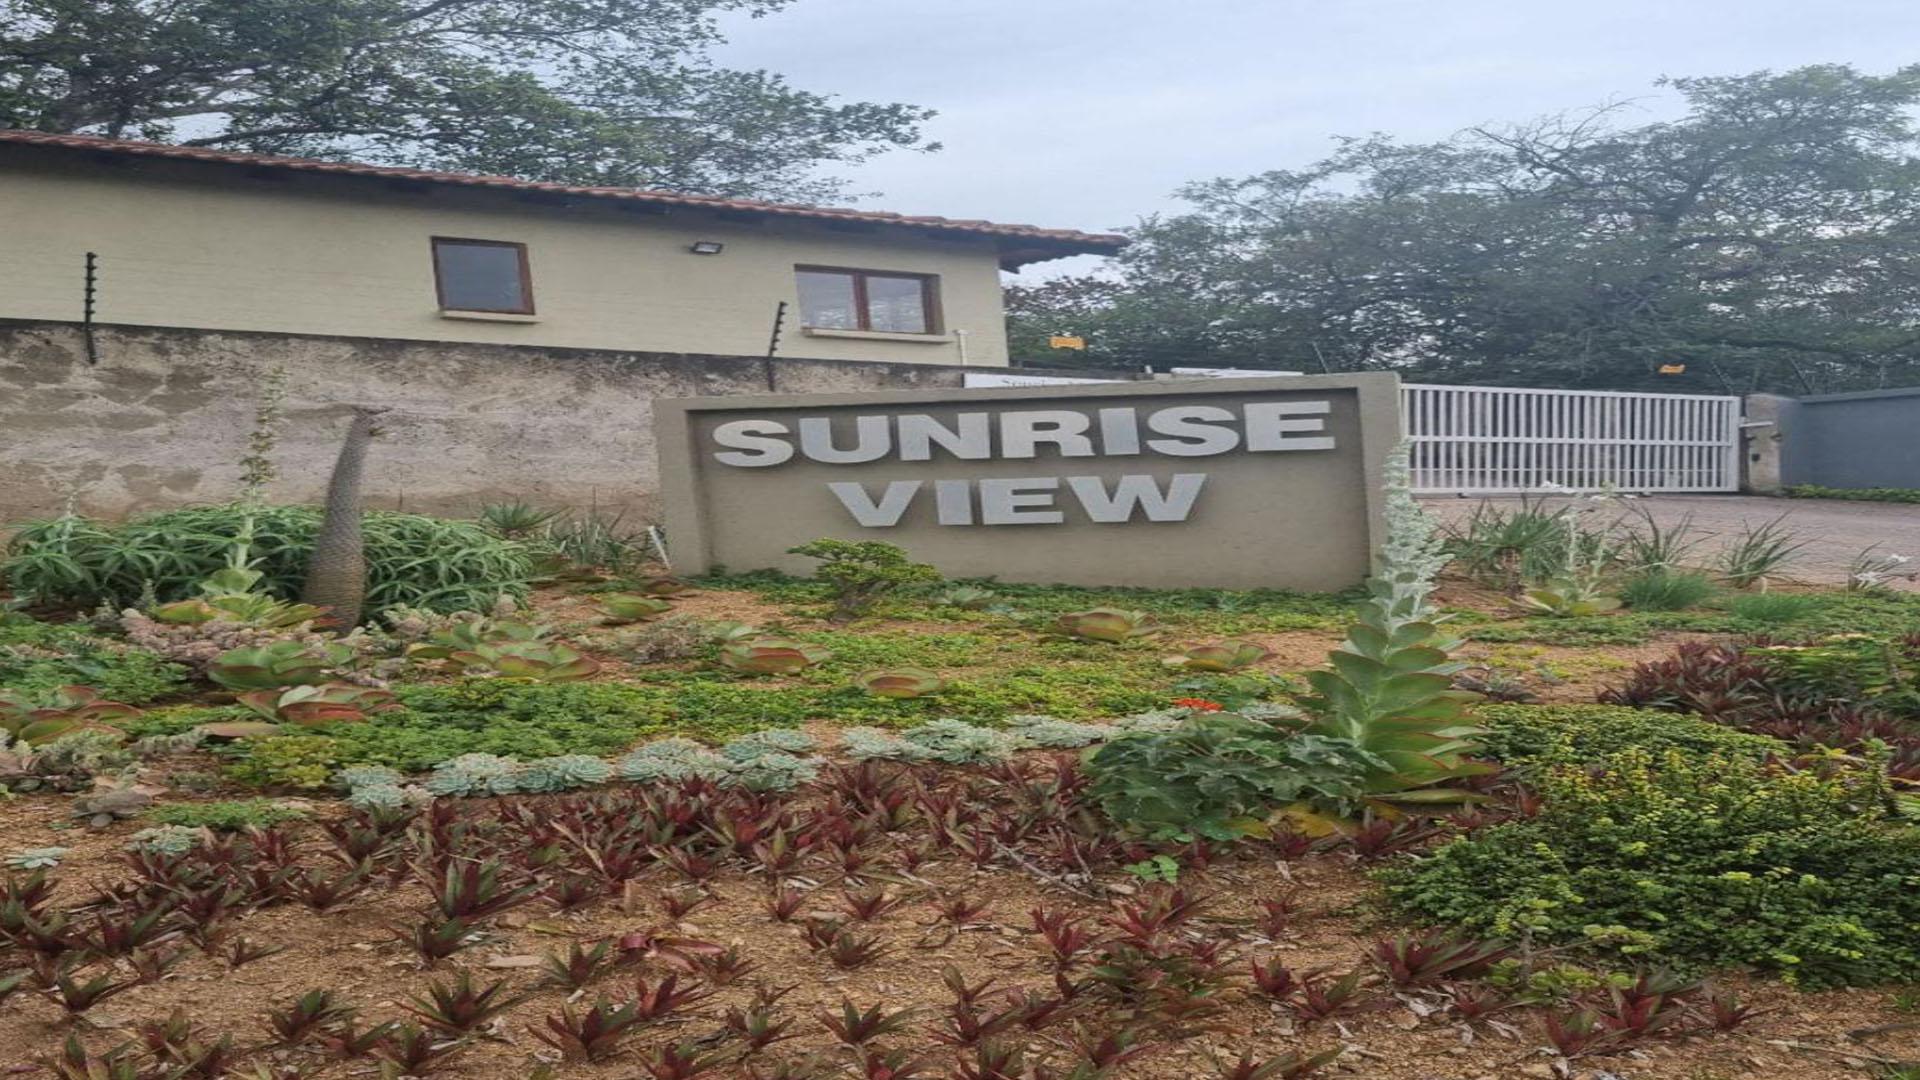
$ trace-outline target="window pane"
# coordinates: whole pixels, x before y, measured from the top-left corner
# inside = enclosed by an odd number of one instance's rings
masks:
[[[868,304],[871,330],[910,333],[925,333],[930,331],[923,279],[898,277],[870,276],[867,280]]]
[[[437,241],[434,248],[442,306],[447,309],[481,311],[522,312],[530,307],[526,285],[522,278],[520,249],[516,246]]]
[[[849,274],[815,271],[797,271],[796,277],[803,326],[839,329],[860,329],[857,310],[853,277]]]

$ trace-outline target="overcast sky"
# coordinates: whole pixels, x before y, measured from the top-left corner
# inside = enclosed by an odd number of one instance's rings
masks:
[[[1184,181],[1301,166],[1326,153],[1331,135],[1384,131],[1409,140],[1437,139],[1474,124],[1522,119],[1622,97],[1643,98],[1650,117],[1671,111],[1671,98],[1650,85],[1661,75],[1726,74],[1834,61],[1881,73],[1920,60],[1920,0],[1246,0],[799,0],[767,19],[729,21],[723,64],[777,71],[802,88],[868,100],[909,102],[940,110],[927,132],[946,147],[935,154],[893,153],[848,171],[869,207],[1104,231],[1176,205],[1170,193]]]

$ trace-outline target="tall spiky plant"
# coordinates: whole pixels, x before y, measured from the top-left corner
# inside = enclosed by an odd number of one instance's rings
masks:
[[[358,625],[364,598],[366,574],[360,500],[360,488],[368,447],[378,431],[375,418],[386,409],[357,406],[331,476],[323,516],[309,563],[302,598],[305,602],[329,609],[332,623],[344,629]]]
[[[1411,494],[1407,447],[1402,443],[1386,462],[1386,533],[1363,604],[1346,640],[1329,654],[1331,668],[1306,674],[1317,696],[1309,702],[1307,732],[1349,740],[1385,764],[1363,784],[1378,803],[1463,801],[1467,795],[1444,784],[1486,769],[1464,757],[1476,747],[1466,705],[1477,696],[1452,689],[1452,675],[1462,668],[1448,654],[1460,642],[1444,631],[1431,603],[1436,577],[1448,561],[1439,532]]]

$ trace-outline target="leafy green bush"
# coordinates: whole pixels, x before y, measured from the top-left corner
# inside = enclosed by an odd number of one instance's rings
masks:
[[[88,608],[104,603],[117,607],[136,602],[148,582],[161,602],[194,597],[201,582],[222,568],[248,516],[253,518],[251,553],[264,576],[259,588],[285,599],[298,596],[319,522],[318,509],[298,506],[245,506],[236,504],[161,512],[114,525],[74,516],[28,522],[11,538],[0,571],[16,594]],[[438,611],[487,610],[501,594],[524,599],[533,568],[525,548],[493,535],[477,523],[386,511],[367,511],[364,522],[368,570],[366,608],[373,611],[403,605]]]
[[[1711,597],[1716,590],[1711,580],[1704,575],[1663,569],[1656,569],[1636,574],[1622,582],[1618,590],[1619,596],[1629,608],[1645,611],[1679,611],[1697,607]]]
[[[270,799],[250,799],[199,803],[169,803],[153,807],[147,814],[150,819],[162,825],[212,829],[216,831],[237,831],[252,827],[267,827],[304,816],[302,811]]]
[[[1634,748],[1659,756],[1672,749],[1700,755],[1718,753],[1761,759],[1771,753],[1786,753],[1790,748],[1776,739],[1737,731],[1723,725],[1663,711],[1603,705],[1486,704],[1475,710],[1475,721],[1483,729],[1479,738],[1483,755],[1523,770],[1562,765],[1582,765]]]
[[[1225,712],[1194,716],[1172,731],[1121,736],[1088,754],[1087,769],[1093,779],[1092,794],[1110,819],[1156,838],[1206,837],[1223,841],[1264,834],[1273,809],[1304,800],[1352,807],[1358,804],[1363,776],[1382,766],[1348,740],[1301,735]]]
[[[1873,501],[1907,503],[1920,503],[1920,490],[1904,488],[1875,488],[1841,489],[1809,484],[1787,486],[1785,493],[1788,497],[1844,500],[1853,501]]]
[[[1391,898],[1405,913],[1500,937],[1529,937],[1542,944],[1575,944],[1653,962],[1696,968],[1745,964],[1772,970],[1806,987],[1912,980],[1920,969],[1920,830],[1887,817],[1888,785],[1883,771],[1865,768],[1793,773],[1739,753],[1670,751],[1657,756],[1635,748],[1606,759],[1600,767],[1551,769],[1542,781],[1543,810],[1535,817],[1492,827],[1453,842],[1411,865],[1382,872]]]
[[[880,601],[904,588],[935,583],[941,579],[932,565],[912,562],[899,546],[881,541],[850,541],[822,538],[789,549],[789,553],[822,560],[814,576],[831,587],[833,596],[832,620],[845,622],[869,614]]]
[[[86,685],[98,691],[104,699],[139,705],[178,693],[187,688],[184,669],[144,650],[126,646],[92,634],[84,626],[19,619],[0,624],[0,687],[36,696],[64,685]]]

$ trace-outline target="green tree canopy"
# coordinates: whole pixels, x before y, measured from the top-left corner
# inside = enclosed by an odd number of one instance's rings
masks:
[[[842,185],[815,172],[822,163],[852,163],[892,147],[926,148],[917,126],[932,113],[909,105],[848,102],[794,88],[772,73],[717,68],[706,53],[720,38],[716,18],[727,13],[761,15],[784,7],[788,0],[0,0],[0,126],[145,139],[240,150],[332,157],[589,184],[627,185],[791,199],[832,198]]]
[[[1621,104],[1506,128],[1476,128],[1439,144],[1403,145],[1383,135],[1342,140],[1333,155],[1305,169],[1193,184],[1180,191],[1191,210],[1143,220],[1112,281],[1068,280],[1013,291],[1015,342],[1029,360],[1045,352],[1043,332],[1087,334],[1086,365],[1203,365],[1337,371],[1383,369],[1459,383],[1716,391],[1756,387],[1805,392],[1920,383],[1920,164],[1911,109],[1920,102],[1920,65],[1879,78],[1834,65],[1778,73],[1665,80],[1688,107],[1677,120],[1634,124]],[[1662,365],[1686,365],[1684,375],[1659,375]]]

